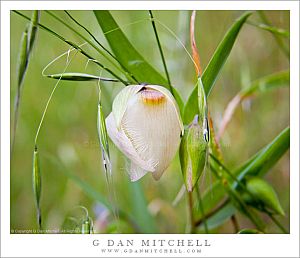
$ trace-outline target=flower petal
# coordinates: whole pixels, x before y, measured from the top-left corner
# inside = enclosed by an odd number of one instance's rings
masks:
[[[141,168],[133,162],[131,162],[131,165],[129,173],[130,179],[133,183],[134,182],[138,180],[144,176],[147,172],[147,171]]]
[[[160,89],[160,86],[151,86],[147,85],[144,89],[135,94],[128,102],[127,108],[121,121],[121,129],[132,144],[140,158],[142,160],[155,168],[153,175],[153,176],[157,181],[159,179],[174,157],[179,146],[182,129],[182,123],[180,117],[177,112],[177,106],[175,100]],[[143,168],[139,162],[134,162],[139,166]]]
[[[132,143],[124,133],[122,130],[118,130],[116,124],[116,122],[114,118],[113,113],[109,113],[111,114],[106,118],[106,122],[107,130],[109,136],[114,143],[130,160],[136,164],[137,164],[143,169],[147,171],[152,172],[154,171],[154,167],[148,162],[144,160],[142,160],[136,150],[132,144]]]
[[[120,124],[123,116],[126,110],[128,101],[129,101],[131,97],[135,95],[137,92],[143,88],[143,85],[129,85],[120,91],[120,92],[115,98],[112,107],[112,112],[115,118],[117,128],[120,129]]]
[[[169,98],[171,102],[176,103],[176,101],[171,92],[164,87],[157,85],[147,85],[147,88],[156,90],[162,93]],[[179,108],[177,104],[175,105],[174,106],[176,111],[177,117],[180,122],[181,132],[182,130],[182,136],[184,132],[184,128],[182,120],[180,114]]]

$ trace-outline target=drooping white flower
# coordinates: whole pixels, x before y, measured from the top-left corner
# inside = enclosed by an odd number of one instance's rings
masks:
[[[183,131],[183,126],[177,104],[171,93],[165,87],[154,85],[131,85],[124,88],[116,97],[113,103],[112,111],[106,119],[107,130],[109,136],[115,144],[131,161],[129,174],[131,181],[136,181],[142,177],[148,172],[152,173],[153,177],[158,181],[173,159],[178,149]]]

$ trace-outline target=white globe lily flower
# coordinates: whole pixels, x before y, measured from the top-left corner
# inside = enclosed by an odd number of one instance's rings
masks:
[[[131,161],[129,174],[131,181],[137,181],[148,172],[152,173],[153,177],[158,180],[174,158],[180,143],[184,130],[177,103],[171,93],[165,87],[154,85],[131,85],[124,88],[116,97],[113,103],[112,111],[106,119],[106,123],[108,134],[114,143]]]

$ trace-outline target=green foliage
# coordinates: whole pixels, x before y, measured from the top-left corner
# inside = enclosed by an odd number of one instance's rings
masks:
[[[215,51],[209,63],[203,73],[202,77],[202,81],[207,97],[209,96],[217,78],[231,51],[234,44],[240,31],[240,30],[247,19],[252,13],[250,12],[245,12],[231,27],[226,34]],[[195,87],[189,97],[184,109],[184,115],[183,120],[185,124],[188,124],[193,118],[196,113],[197,107],[198,106],[197,97],[198,87]]]
[[[212,169],[217,169],[215,170],[222,174],[218,175],[222,178],[216,182],[209,190],[205,192],[202,202],[203,202],[204,209],[207,213],[220,202],[224,199],[228,191],[234,194],[235,197],[240,194],[235,192],[239,185],[242,180],[247,180],[246,177],[247,175],[258,176],[262,176],[271,169],[287,150],[289,147],[289,128],[286,128],[269,144],[256,153],[239,168],[233,171],[234,178],[237,180],[234,181],[229,179],[221,173],[225,170],[212,160],[211,161]],[[232,214],[228,210],[234,211],[228,208],[226,204],[224,207],[217,212],[222,219],[220,223],[224,223]],[[243,199],[238,201],[243,202]],[[269,200],[267,202],[271,202]]]
[[[109,73],[109,78],[94,75],[100,70],[77,72],[64,72],[47,75],[47,77],[61,81],[71,81],[74,87],[61,87],[62,93],[56,97],[57,113],[52,110],[49,114],[49,131],[53,137],[40,137],[39,147],[48,148],[54,153],[63,153],[63,157],[43,156],[43,167],[50,171],[57,170],[58,174],[54,176],[49,173],[43,173],[43,193],[45,205],[43,221],[50,218],[52,203],[70,203],[74,195],[74,203],[84,202],[90,212],[96,203],[101,203],[110,213],[104,233],[140,233],[175,232],[174,225],[183,233],[186,226],[184,204],[169,209],[179,217],[171,217],[161,214],[159,206],[152,205],[156,199],[163,198],[164,203],[171,200],[182,183],[182,178],[174,171],[181,168],[174,162],[166,176],[155,185],[147,176],[142,182],[128,183],[121,173],[124,166],[119,153],[112,148],[108,151],[108,141],[105,129],[105,119],[102,103],[98,98],[98,121],[99,145],[105,155],[115,163],[114,175],[117,179],[113,188],[104,184],[103,173],[95,173],[100,169],[95,160],[99,161],[99,152],[73,146],[74,154],[59,150],[63,145],[59,141],[75,141],[67,134],[63,136],[62,131],[70,132],[70,128],[74,128],[76,139],[81,139],[82,135],[96,136],[95,109],[91,109],[89,103],[96,103],[95,93],[92,87],[82,87],[91,96],[81,102],[78,84],[85,81],[103,83],[103,92],[109,94],[102,97],[103,104],[107,104],[115,93],[116,83],[121,82],[125,85],[143,83],[163,85],[171,91],[179,105],[181,114],[186,125],[190,124],[183,137],[180,148],[179,155],[184,181],[189,192],[197,186],[197,198],[193,200],[202,207],[196,211],[191,207],[195,219],[194,223],[199,233],[213,230],[225,224],[234,214],[239,213],[254,224],[257,229],[243,229],[238,233],[262,233],[267,228],[258,211],[265,213],[283,232],[287,232],[273,214],[283,214],[286,207],[280,204],[272,186],[261,178],[267,173],[276,178],[272,169],[289,148],[290,134],[289,128],[284,129],[273,141],[261,148],[261,140],[265,135],[250,130],[246,137],[247,145],[240,145],[238,135],[246,130],[237,126],[233,143],[240,146],[241,157],[248,157],[248,150],[261,149],[239,167],[243,159],[239,157],[234,160],[234,169],[226,168],[227,160],[210,157],[208,166],[214,173],[213,183],[203,192],[199,179],[205,165],[207,144],[203,137],[203,120],[207,119],[206,98],[211,92],[233,47],[239,37],[239,32],[253,12],[245,12],[235,21],[220,42],[214,53],[210,56],[208,46],[215,42],[218,35],[208,28],[201,28],[200,41],[200,53],[209,61],[199,82],[194,88],[185,105],[177,91],[171,84],[171,78],[175,85],[184,84],[180,89],[180,93],[187,93],[189,85],[194,85],[190,67],[180,59],[180,73],[184,79],[184,83],[176,82],[179,72],[172,59],[175,52],[170,51],[175,44],[156,28],[155,21],[169,13],[157,12],[155,20],[151,11],[149,20],[143,19],[155,33],[141,36],[139,30],[133,29],[134,33],[128,33],[122,28],[123,22],[117,12],[93,11],[103,33],[98,34],[99,26],[88,28],[84,24],[84,15],[76,14],[76,18],[68,12],[61,12],[67,19],[62,19],[58,12],[45,12],[50,15],[40,24],[39,13],[34,11],[31,19],[17,11],[13,12],[31,21],[28,32],[25,31],[20,55],[26,57],[32,48],[38,26],[48,33],[43,42],[53,36],[66,44],[101,69]],[[259,63],[261,53],[258,48],[251,63],[256,80],[239,93],[244,98],[280,87],[289,85],[289,67],[278,57],[268,60],[268,69],[263,70],[264,64]],[[14,202],[19,204],[16,173],[23,163],[20,149],[26,153],[26,146],[20,142],[17,158],[12,169],[12,214],[20,209]],[[35,149],[33,165],[33,184],[38,213],[40,217],[41,176],[38,153]],[[266,30],[273,34],[280,48],[287,53],[286,48],[278,38],[288,37],[288,30],[275,27],[268,22],[264,13],[259,13],[264,24],[254,24],[260,29]],[[240,84],[232,74],[240,73],[237,67],[229,67],[222,72],[231,80],[223,87],[227,90],[218,89],[225,99],[229,99],[236,90],[233,86]],[[92,233],[95,219],[92,214],[73,223],[69,221],[64,227],[75,228],[76,233]],[[40,117],[40,110],[32,114],[32,110],[41,109],[28,101],[24,114],[31,114],[33,120],[24,119],[25,130],[23,136],[36,129],[35,121]],[[41,94],[41,99],[47,97],[47,81],[41,81],[38,61],[33,68],[38,71],[34,76],[38,88],[29,89],[28,95]],[[151,40],[157,45],[161,60],[146,58],[140,50]],[[26,58],[21,58],[19,64],[18,84],[22,82],[26,69]],[[267,118],[275,115],[267,109],[253,110],[254,116]],[[212,99],[210,105],[213,119],[223,103]],[[271,94],[269,98],[264,96],[263,103],[266,107],[279,101]],[[59,188],[65,189],[70,180],[79,190],[78,198],[74,188],[59,192]],[[154,67],[157,63],[162,64],[167,78],[161,75]],[[52,31],[52,19],[64,26]],[[47,51],[44,56],[38,56],[42,60],[50,60],[49,54],[57,51]],[[78,154],[81,160],[73,166],[70,160]],[[274,134],[281,130],[281,124],[269,130]],[[21,220],[12,215],[12,226],[17,225]],[[60,116],[64,117],[60,122],[58,134],[55,121]],[[288,111],[275,109],[277,117],[277,112],[288,117]],[[190,123],[196,114],[200,114],[198,123]],[[28,146],[33,136],[31,135],[23,140]],[[115,190],[118,194],[117,202],[111,201]],[[67,179],[67,183],[59,182],[58,177]],[[243,62],[233,55],[234,63]],[[267,74],[270,70],[277,71],[278,67],[283,71]],[[69,28],[73,34],[67,34],[63,28]],[[83,67],[76,63],[74,66],[83,71]],[[105,46],[104,39],[108,42],[111,50]],[[68,208],[60,210],[60,214],[67,212]],[[87,42],[85,47],[76,42]],[[23,181],[18,187],[24,190]],[[276,47],[269,48],[276,54]],[[64,200],[68,193],[72,198]],[[284,104],[287,99],[280,99]],[[209,19],[210,15],[202,17]],[[58,146],[53,147],[54,141]]]

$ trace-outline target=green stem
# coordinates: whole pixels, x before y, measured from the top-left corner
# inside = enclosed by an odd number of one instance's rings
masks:
[[[174,95],[173,92],[171,84],[171,82],[167,67],[163,52],[161,44],[159,38],[155,23],[152,11],[150,9],[149,12],[151,18],[151,22],[155,35],[159,50],[163,64],[165,72],[170,89],[170,90],[173,96]]]
[[[68,62],[66,66],[63,71],[63,72],[58,80],[55,85],[49,97],[44,110],[36,133],[35,139],[34,142],[36,146],[40,130],[44,120],[47,110],[54,93],[56,90],[58,86],[62,76],[65,72],[69,66],[74,57],[75,57],[77,53],[77,51]]]

